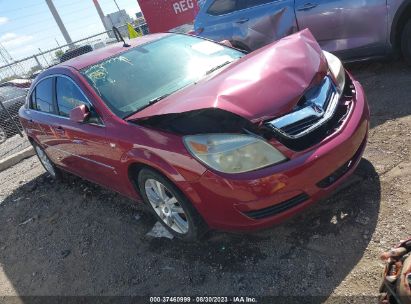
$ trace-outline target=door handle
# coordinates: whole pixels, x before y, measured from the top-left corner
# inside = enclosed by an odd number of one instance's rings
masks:
[[[297,11],[306,11],[314,8],[318,6],[318,4],[316,3],[307,2],[309,3],[305,3],[304,5],[297,8]]]
[[[242,24],[245,23],[249,21],[249,18],[243,18],[235,22],[238,24]]]
[[[61,135],[65,133],[65,131],[63,127],[59,126],[55,128],[56,133],[57,133]]]

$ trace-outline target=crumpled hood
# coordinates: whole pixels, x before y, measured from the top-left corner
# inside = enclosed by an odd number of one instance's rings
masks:
[[[326,60],[319,45],[309,30],[303,30],[280,40],[261,49],[245,56],[236,62],[223,69],[220,73],[169,96],[163,100],[131,116],[127,120],[135,120],[160,115],[185,112],[209,108],[218,108],[241,116],[253,122],[257,122],[286,114],[292,110],[309,87],[319,83],[328,71]]]

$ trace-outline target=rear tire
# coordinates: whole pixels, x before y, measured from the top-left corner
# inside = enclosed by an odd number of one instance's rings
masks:
[[[411,20],[408,20],[404,27],[402,32],[401,35],[401,48],[402,54],[406,62],[410,65],[411,65]]]
[[[43,148],[40,147],[37,143],[33,142],[32,141],[32,145],[40,162],[44,168],[51,177],[56,180],[61,180],[62,176],[62,173],[60,169],[55,166],[55,165],[50,159],[46,153]]]
[[[146,168],[141,170],[138,176],[138,186],[143,199],[160,223],[174,236],[185,241],[197,241],[203,236],[208,229],[207,226],[197,211],[181,191],[176,186],[163,176],[157,172],[150,169]]]

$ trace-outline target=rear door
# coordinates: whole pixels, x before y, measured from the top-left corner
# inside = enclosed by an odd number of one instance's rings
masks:
[[[386,0],[365,0],[361,1],[355,0],[295,0],[295,8],[299,30],[309,28],[320,44],[323,49],[339,54],[342,58],[360,57],[384,53],[387,40],[387,9]]]
[[[37,140],[45,150],[47,154],[53,162],[57,163],[60,157],[52,147],[56,144],[54,130],[52,127],[52,123],[55,112],[55,106],[53,96],[54,89],[53,87],[54,77],[48,77],[41,80],[32,91],[30,98],[29,109],[25,110],[30,118],[27,122],[27,131],[29,135]]]

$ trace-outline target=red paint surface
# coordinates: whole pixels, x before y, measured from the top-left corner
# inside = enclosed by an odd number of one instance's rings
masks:
[[[346,179],[350,176],[361,158],[357,158],[351,170],[329,188],[321,189],[316,186],[318,182],[335,171],[352,157],[367,137],[369,117],[369,112],[363,89],[359,83],[353,80],[355,91],[352,109],[341,128],[317,144],[304,151],[294,152],[275,140],[269,141],[286,154],[290,160],[281,164],[251,172],[231,175],[213,172],[193,158],[184,146],[182,136],[152,129],[127,122],[113,115],[100,98],[76,69],[70,66],[82,67],[110,56],[121,51],[116,45],[91,53],[45,71],[36,79],[36,83],[45,77],[56,74],[63,74],[73,79],[85,93],[104,122],[104,126],[82,124],[60,117],[22,108],[20,112],[21,121],[28,136],[43,147],[51,158],[59,167],[116,191],[135,200],[141,199],[130,178],[129,171],[134,164],[141,164],[154,168],[168,178],[184,193],[211,228],[230,230],[251,229],[265,227],[279,222],[299,212],[319,199],[328,195]],[[144,117],[170,112],[174,103],[179,112],[215,104],[215,96],[228,91],[231,83],[230,96],[237,96],[236,102],[222,101],[215,106],[238,113],[251,120],[278,115],[290,109],[304,90],[324,72],[325,63],[318,46],[312,39],[310,33],[304,32],[246,56],[237,63],[192,87],[175,94],[142,112]],[[242,212],[256,210],[277,204],[303,192],[309,195],[309,200],[276,216],[258,220],[247,217]],[[148,36],[144,42],[160,36]],[[196,94],[198,98],[198,104],[193,106]],[[191,99],[190,104],[184,99]]]
[[[190,23],[194,21],[194,19],[198,12],[198,5],[196,0],[137,0],[142,11],[151,33],[165,32],[181,25]]]

